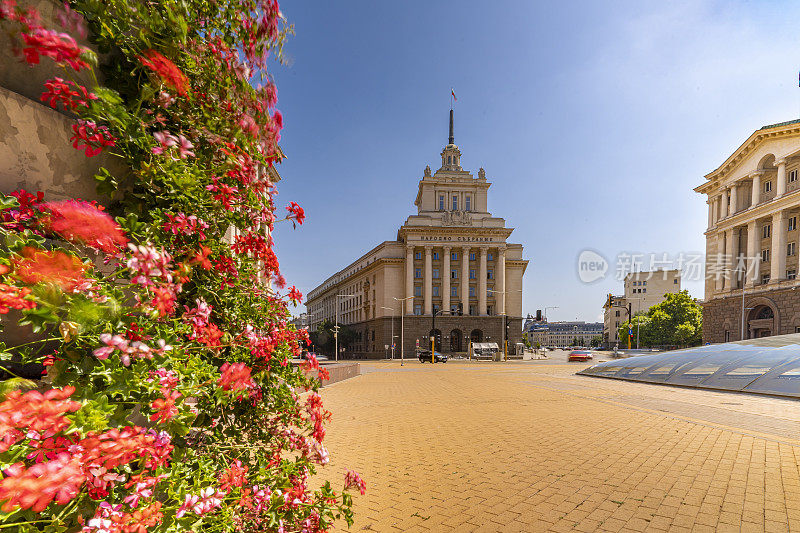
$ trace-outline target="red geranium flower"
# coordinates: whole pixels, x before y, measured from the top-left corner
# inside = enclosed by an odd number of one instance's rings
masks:
[[[108,253],[113,252],[125,246],[127,239],[119,225],[107,214],[91,203],[75,200],[69,200],[60,202],[49,202],[42,205],[42,210],[49,211],[50,216],[44,220],[44,224],[47,229],[69,241],[73,242],[77,241]]]
[[[66,291],[73,291],[84,279],[83,274],[86,267],[78,258],[60,251],[46,251],[26,246],[22,251],[22,258],[15,261],[14,267],[15,275],[26,284],[33,284],[44,282],[48,282],[56,284]]]
[[[151,49],[143,52],[144,56],[139,57],[142,64],[149,68],[159,76],[165,84],[174,89],[180,96],[187,96],[189,85],[188,79],[174,63],[158,52]]]

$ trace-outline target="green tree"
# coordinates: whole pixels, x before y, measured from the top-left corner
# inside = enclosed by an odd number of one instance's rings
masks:
[[[637,330],[638,325],[639,345],[644,347],[661,346],[692,346],[700,344],[702,337],[702,314],[700,306],[691,297],[685,289],[679,293],[671,293],[666,295],[664,301],[650,308],[646,313],[635,316],[632,321],[621,324],[618,331],[621,345],[626,345],[630,324],[633,331],[632,346],[636,346]]]
[[[592,338],[590,342],[590,347],[594,348],[600,346],[602,343],[602,337],[601,335],[597,335],[593,337]]]
[[[310,334],[310,338],[313,345],[321,352],[329,356],[335,356],[335,349],[336,341],[334,333],[336,324],[333,321],[325,320],[318,325],[317,330]],[[339,348],[350,348],[357,337],[357,333],[351,328],[345,325],[339,324]]]

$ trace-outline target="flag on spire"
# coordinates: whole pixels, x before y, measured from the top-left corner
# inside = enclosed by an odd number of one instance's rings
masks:
[[[457,101],[456,94],[455,96],[454,91],[451,87],[451,95],[454,100]]]

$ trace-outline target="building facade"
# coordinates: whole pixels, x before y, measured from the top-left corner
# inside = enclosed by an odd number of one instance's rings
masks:
[[[531,322],[525,333],[532,346],[537,346],[564,348],[571,346],[581,346],[586,347],[590,346],[593,339],[602,335],[604,328],[603,323],[587,323],[583,321],[568,321],[564,322]]]
[[[451,353],[466,352],[468,342],[503,342],[505,319],[509,322],[509,347],[522,340],[522,280],[528,261],[523,259],[523,246],[506,241],[514,229],[505,227],[505,219],[494,217],[488,210],[488,190],[491,185],[481,167],[476,178],[460,166],[461,153],[453,138],[453,115],[451,110],[449,142],[441,153],[441,167],[435,173],[427,166],[419,183],[414,204],[418,210],[398,230],[396,240],[383,242],[309,292],[306,301],[312,332],[321,321],[337,321],[352,328],[356,333],[356,340],[347,353],[357,357],[383,357],[387,347],[395,343],[399,350],[402,335],[404,338],[404,353],[409,356],[417,345],[428,346],[430,331],[435,330],[438,350]]]
[[[624,294],[620,296],[609,294],[604,305],[603,342],[607,347],[612,347],[618,344],[620,340],[618,333],[619,326],[628,320],[628,314],[627,310],[629,305],[634,316],[642,312],[646,312],[653,306],[664,301],[666,294],[681,292],[681,270],[663,270],[629,272],[623,280]]]
[[[800,328],[800,296],[797,277],[799,265],[797,220],[800,216],[800,197],[798,175],[800,168],[800,120],[765,126],[755,132],[715,170],[705,176],[706,181],[694,190],[706,196],[708,207],[708,226],[706,230],[706,266],[705,299],[703,306],[703,342],[721,342],[798,332]]]

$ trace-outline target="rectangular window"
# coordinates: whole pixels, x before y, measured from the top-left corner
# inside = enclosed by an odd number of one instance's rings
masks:
[[[769,283],[770,279],[770,274],[763,274],[761,279],[761,283],[764,284],[765,284]]]
[[[457,252],[452,252],[451,255],[451,261],[456,261],[458,260],[458,256]]]
[[[415,268],[415,273],[414,277],[418,279],[421,279],[422,277],[422,269],[417,268],[416,270]]]
[[[646,290],[648,289],[644,288],[642,290],[643,293],[646,293]]]
[[[478,272],[474,269],[470,269],[469,274],[469,279],[477,279],[477,275],[476,272]]]
[[[492,280],[490,279],[494,279],[493,274],[493,269],[488,269],[487,272],[487,279]]]
[[[434,304],[432,307],[432,312],[434,315],[438,314],[440,309],[439,305]]]
[[[476,254],[473,252],[472,251],[469,255],[469,260],[471,261],[475,261],[476,259]]]
[[[493,306],[489,305],[487,307],[487,315],[492,315],[492,307]]]
[[[771,225],[769,224],[765,224],[762,229],[762,238],[769,238],[771,235]]]
[[[796,244],[795,242],[791,242],[787,244],[787,256],[794,256],[795,254],[796,248]]]
[[[470,286],[469,291],[469,296],[471,297],[475,297],[476,295],[476,291],[475,286]]]
[[[414,255],[416,260],[421,260],[422,258],[422,252],[420,251],[416,251]]]
[[[642,282],[645,287],[647,283],[646,281],[645,281]]]
[[[790,269],[786,271],[786,278],[789,280],[794,280],[796,277],[796,270],[794,269]]]
[[[440,296],[439,292],[439,287],[438,285],[434,285],[432,288],[433,292],[433,297],[438,297]]]
[[[678,284],[678,279],[676,278],[674,279],[673,280],[673,284]]]
[[[493,261],[493,255],[492,253],[488,253],[487,256],[487,260],[489,261]]]
[[[772,182],[770,181],[766,181],[764,184],[764,192],[767,193],[771,192],[772,188]]]
[[[469,308],[469,315],[472,316],[473,316],[477,315],[477,310],[475,305],[470,305]]]
[[[444,195],[440,195],[439,198],[439,209],[440,211],[444,211],[445,207],[445,199]]]
[[[422,295],[422,288],[420,285],[416,285],[414,288],[414,296],[417,297],[421,297]]]
[[[458,295],[458,286],[456,285],[452,285],[451,288],[450,293],[451,291],[451,297],[457,297]]]
[[[450,311],[451,315],[455,316],[459,314],[459,304],[451,304],[450,309]]]
[[[433,270],[432,268],[433,274],[433,279],[439,279],[439,270],[438,268],[434,268]]]
[[[433,260],[439,260],[439,253],[437,252],[433,252],[432,257]]]
[[[452,198],[452,210],[458,210],[458,197],[457,195],[453,195]]]
[[[787,225],[787,231],[793,231],[797,229],[797,216],[788,218]]]
[[[416,304],[414,307],[414,315],[422,315],[422,305],[420,304]]]
[[[769,262],[770,254],[770,250],[768,249],[764,249],[761,251],[762,261],[763,262]]]
[[[471,198],[468,194],[465,198],[465,211],[471,211]]]
[[[792,183],[797,181],[798,171],[797,169],[792,169],[794,170],[789,171],[788,182]]]
[[[458,279],[458,270],[456,269],[452,269],[451,272],[451,279]]]

